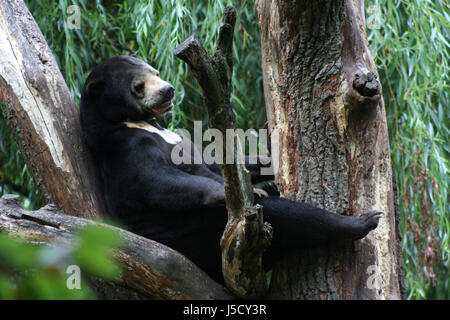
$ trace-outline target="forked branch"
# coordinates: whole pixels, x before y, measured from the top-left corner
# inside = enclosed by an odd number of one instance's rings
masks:
[[[233,164],[225,164],[221,165],[225,186],[228,221],[221,240],[222,254],[222,268],[225,281],[229,289],[236,295],[242,298],[255,298],[264,296],[266,292],[266,278],[262,263],[262,254],[270,243],[272,234],[271,226],[263,223],[262,207],[253,205],[254,200],[252,187],[249,174],[239,157],[243,152],[236,136],[230,145],[229,141],[223,145],[222,155],[233,147],[234,160]],[[236,122],[230,102],[232,86],[232,76],[233,66],[232,55],[233,35],[236,18],[236,10],[231,6],[225,8],[223,14],[223,24],[220,29],[214,55],[210,57],[200,42],[197,36],[193,35],[177,47],[174,54],[188,64],[201,87],[208,111],[209,121],[209,126],[220,130],[223,136],[226,136],[226,129],[236,129]]]

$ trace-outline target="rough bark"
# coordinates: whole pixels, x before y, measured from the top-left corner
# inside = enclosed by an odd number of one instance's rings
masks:
[[[284,196],[316,205],[341,214],[356,215],[375,209],[384,211],[385,215],[381,220],[379,226],[364,239],[341,247],[299,250],[286,257],[274,269],[270,292],[271,298],[299,299],[402,299],[402,284],[399,236],[396,232],[397,220],[394,201],[393,179],[385,112],[378,75],[366,37],[364,15],[364,1],[352,0],[291,1],[271,0],[258,0],[255,5],[260,27],[262,50],[263,75],[268,122],[270,131],[278,130],[279,135],[280,163],[276,181]]]
[[[0,230],[14,236],[30,242],[49,245],[63,243],[69,245],[73,244],[75,231],[83,226],[95,224],[117,231],[124,240],[125,244],[124,249],[117,249],[113,255],[123,267],[121,277],[109,282],[99,279],[90,278],[94,289],[101,299],[233,299],[226,289],[210,279],[207,275],[181,254],[161,244],[121,229],[90,220],[64,214],[51,205],[36,211],[27,211],[20,207],[20,200],[18,196],[12,195],[4,195],[0,200]]]
[[[270,243],[272,230],[268,224],[263,223],[262,207],[258,205],[253,206],[253,190],[248,172],[239,157],[243,152],[239,147],[239,140],[236,136],[232,141],[227,140],[223,145],[222,155],[226,155],[233,147],[234,162],[221,164],[222,174],[224,179],[228,217],[228,221],[221,240],[222,254],[222,270],[227,287],[237,296],[243,298],[255,298],[265,296],[266,292],[266,278],[261,259],[264,251]],[[232,47],[236,13],[234,7],[225,7],[223,15],[223,24],[220,29],[215,52],[213,56],[208,55],[195,34],[190,37],[176,48],[175,55],[187,63],[193,72],[202,90],[208,112],[210,128],[220,129],[223,137],[227,136],[227,129],[236,129],[236,122],[230,102],[232,71],[233,71]]]
[[[22,0],[14,1],[0,0],[0,108],[13,133],[35,182],[42,194],[52,201],[66,213],[82,217],[99,217],[100,207],[95,194],[92,171],[87,151],[81,140],[81,127],[79,121],[78,111],[54,58],[39,28]]]

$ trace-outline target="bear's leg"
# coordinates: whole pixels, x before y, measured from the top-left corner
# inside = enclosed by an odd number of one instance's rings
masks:
[[[263,206],[263,210],[264,220],[270,223],[274,230],[272,245],[276,247],[286,248],[301,247],[315,247],[324,245],[333,244],[346,240],[357,240],[366,236],[368,232],[377,227],[382,211],[374,211],[358,216],[346,216],[332,213],[323,209],[304,203],[292,201],[288,199],[276,197],[268,197],[266,198],[259,198],[255,201]]]
[[[314,247],[332,244],[344,240],[355,240],[364,237],[368,232],[376,227],[381,213],[379,211],[368,213],[358,217],[335,214],[310,205],[282,198],[276,197],[257,198],[255,202],[264,206],[263,210],[264,220],[270,223],[274,229],[272,244],[263,256],[264,265],[268,271],[273,264],[284,252],[296,247]],[[215,207],[197,211],[195,222],[191,222],[194,227],[189,232],[176,231],[172,242],[162,242],[180,252],[190,259],[217,281],[223,283],[221,268],[221,256],[220,239],[227,221],[227,212],[224,205],[219,205]],[[154,235],[146,235],[154,239]],[[188,225],[187,222],[180,225]],[[184,231],[187,227],[183,226]]]

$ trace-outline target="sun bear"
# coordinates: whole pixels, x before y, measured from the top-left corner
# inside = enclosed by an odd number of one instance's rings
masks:
[[[80,114],[84,139],[95,162],[97,190],[107,215],[122,222],[131,231],[166,245],[183,254],[216,280],[222,282],[220,241],[227,219],[223,180],[218,165],[196,164],[174,164],[171,158],[171,150],[179,143],[193,143],[163,128],[157,123],[156,118],[173,108],[174,87],[160,78],[159,72],[143,61],[134,56],[119,56],[108,60],[95,67],[87,79],[82,90]],[[329,245],[346,240],[356,240],[364,237],[377,226],[382,212],[373,211],[357,216],[347,216],[333,213],[308,204],[293,201],[277,196],[258,193],[254,201],[263,206],[264,219],[272,225],[274,232],[271,246],[263,256],[263,264],[270,267],[277,255],[294,247],[313,247]],[[259,165],[248,165],[253,181],[262,181],[271,177],[258,176]]]

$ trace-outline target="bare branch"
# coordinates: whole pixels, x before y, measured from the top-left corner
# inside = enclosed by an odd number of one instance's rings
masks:
[[[233,293],[242,298],[253,298],[265,295],[266,289],[266,279],[261,260],[264,251],[270,243],[271,235],[271,229],[269,225],[263,223],[262,208],[253,206],[253,188],[250,180],[250,176],[244,165],[240,163],[238,156],[242,152],[237,138],[234,138],[233,146],[224,144],[222,154],[226,154],[227,150],[232,147],[234,152],[234,164],[225,164],[221,166],[225,184],[226,200],[228,212],[228,222],[221,240],[222,252],[222,266],[224,278],[227,285]],[[174,54],[188,64],[192,70],[202,90],[208,111],[210,127],[219,129],[225,137],[227,129],[236,129],[236,122],[230,102],[232,72],[233,68],[232,57],[233,32],[236,19],[236,10],[232,7],[226,7],[224,11],[223,25],[220,29],[215,53],[212,57],[208,55],[196,36],[192,36],[177,47]]]

